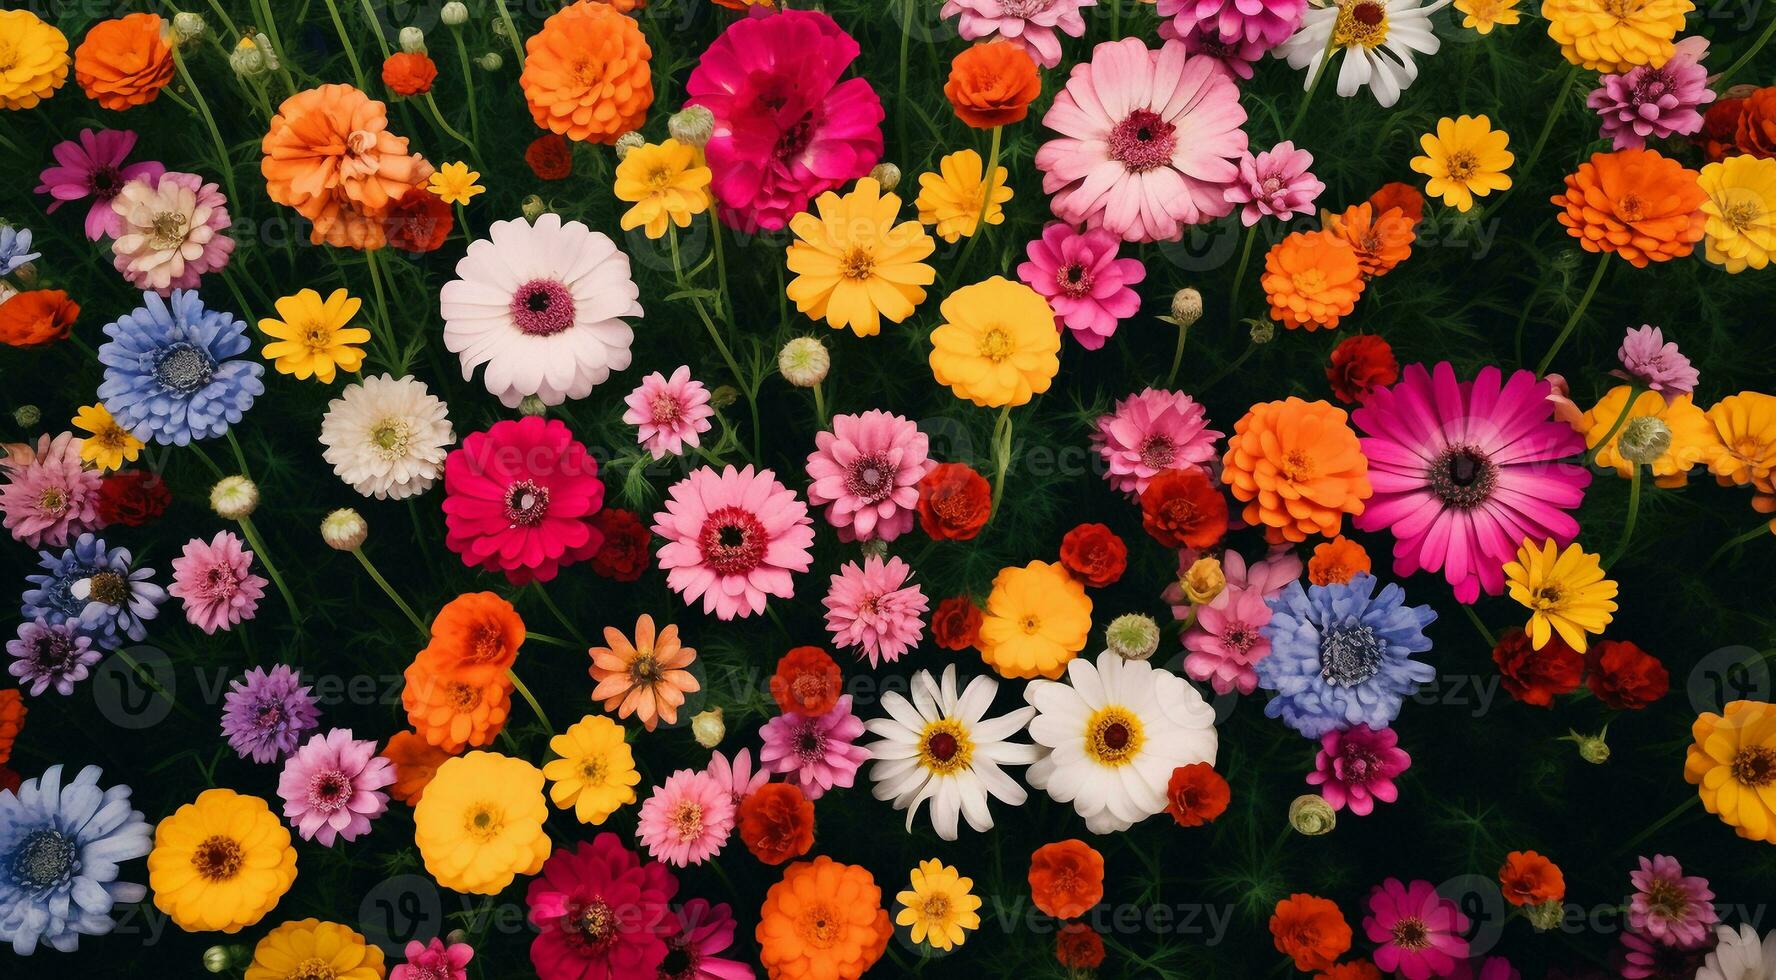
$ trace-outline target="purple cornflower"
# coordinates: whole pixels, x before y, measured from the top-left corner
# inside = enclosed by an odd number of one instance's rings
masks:
[[[305,735],[318,727],[319,714],[310,687],[301,684],[299,672],[280,663],[269,670],[255,667],[230,684],[231,690],[224,697],[222,733],[241,758],[250,758],[259,763],[273,762],[295,750]]]

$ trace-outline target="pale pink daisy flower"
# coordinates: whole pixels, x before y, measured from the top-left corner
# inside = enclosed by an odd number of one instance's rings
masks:
[[[235,240],[221,233],[232,225],[226,198],[215,183],[207,183],[196,174],[169,171],[155,176],[142,176],[127,183],[110,203],[119,223],[112,246],[114,267],[133,285],[168,297],[174,289],[196,289],[203,274],[225,267],[234,248]]]
[[[824,516],[842,541],[893,540],[913,527],[918,499],[917,483],[937,465],[928,457],[929,439],[907,418],[877,409],[858,415],[838,415],[832,419],[832,430],[815,433],[817,449],[807,457],[809,503],[826,507]]]
[[[822,715],[782,714],[768,722],[759,730],[762,741],[759,763],[771,772],[788,776],[810,801],[818,799],[833,787],[848,788],[853,785],[857,771],[869,757],[869,750],[854,743],[865,732],[865,724],[852,712],[852,698],[849,694],[840,696],[832,709]]]
[[[1258,681],[1253,667],[1270,653],[1270,643],[1261,630],[1270,622],[1271,612],[1262,591],[1228,584],[1211,602],[1196,608],[1196,622],[1183,636],[1182,643],[1189,652],[1184,660],[1184,672],[1194,680],[1209,683],[1217,694],[1251,694]]]
[[[1690,948],[1702,945],[1718,918],[1707,879],[1697,876],[1686,876],[1678,859],[1668,855],[1656,855],[1651,858],[1639,857],[1639,869],[1630,873],[1630,881],[1636,890],[1629,901],[1628,924],[1631,929],[1663,945]]]
[[[1653,391],[1660,393],[1668,404],[1685,394],[1692,393],[1699,378],[1699,373],[1675,342],[1666,342],[1659,327],[1645,325],[1627,330],[1617,356],[1622,367],[1610,372],[1612,376],[1638,382]]]
[[[253,552],[245,549],[240,538],[228,531],[220,531],[208,543],[200,538],[189,540],[184,546],[182,556],[172,560],[173,580],[167,591],[182,600],[187,620],[208,634],[212,634],[218,629],[226,630],[253,617],[268,580],[251,572]]]
[[[1393,780],[1411,766],[1411,756],[1398,747],[1398,736],[1391,727],[1376,729],[1360,724],[1348,729],[1330,731],[1321,737],[1321,746],[1315,761],[1316,771],[1306,774],[1306,783],[1320,787],[1321,796],[1334,811],[1342,810],[1348,805],[1352,813],[1361,816],[1371,813],[1376,801],[1393,802],[1399,797]]]
[[[957,28],[962,39],[972,41],[997,35],[1022,46],[1036,62],[1046,68],[1055,68],[1060,62],[1062,53],[1057,31],[1071,37],[1082,37],[1086,27],[1080,8],[1096,6],[1097,0],[946,0],[940,11],[942,18],[959,17]]]
[[[883,661],[894,662],[919,642],[925,632],[922,618],[929,605],[918,585],[908,584],[912,568],[898,557],[884,559],[868,555],[861,564],[847,561],[831,579],[829,591],[823,602],[826,608],[826,627],[838,647],[859,647],[873,668]]]
[[[336,729],[312,737],[286,761],[278,782],[278,793],[284,802],[283,812],[304,840],[314,840],[330,848],[338,838],[349,842],[371,830],[371,822],[387,810],[389,795],[381,790],[396,781],[394,764],[378,754],[375,741],[353,739],[351,729]]]
[[[721,785],[729,790],[736,811],[743,800],[767,782],[770,774],[761,768],[754,772],[750,750],[743,748],[730,760],[720,752],[713,752],[705,770]]]
[[[711,430],[714,411],[710,406],[710,392],[702,383],[691,378],[689,366],[680,365],[669,378],[656,371],[650,374],[624,399],[628,409],[622,417],[624,422],[638,426],[637,441],[657,460],[681,455],[686,447],[699,447],[701,433]]]
[[[1240,216],[1243,225],[1250,227],[1266,215],[1285,220],[1299,214],[1312,214],[1313,203],[1326,187],[1309,170],[1314,160],[1311,153],[1294,145],[1292,141],[1283,141],[1268,151],[1242,157],[1239,163],[1239,178],[1224,191],[1228,202],[1242,205]]]
[[[1179,239],[1184,227],[1227,215],[1233,209],[1222,191],[1239,176],[1238,160],[1247,148],[1247,136],[1240,127],[1248,117],[1239,102],[1237,86],[1213,58],[1189,55],[1182,44],[1173,40],[1152,51],[1138,37],[1097,44],[1090,61],[1074,67],[1065,87],[1043,117],[1043,125],[1060,135],[1040,147],[1035,158],[1055,215],[1068,223],[1104,228],[1127,241],[1143,242]]]
[[[682,769],[673,773],[641,806],[637,836],[653,858],[675,867],[699,864],[720,853],[726,844],[734,826],[736,810],[729,787],[705,771]]]
[[[68,431],[55,436],[42,435],[33,451],[28,446],[18,455],[9,454],[0,466],[7,479],[0,489],[0,520],[13,537],[29,547],[64,546],[74,537],[101,526],[97,510],[101,478],[98,472],[86,469],[80,456],[81,440]]]
[[[815,537],[806,505],[776,479],[772,470],[756,470],[750,465],[740,470],[728,465],[719,473],[709,467],[700,468],[670,488],[664,510],[655,513],[652,531],[668,540],[657,552],[658,566],[668,573],[667,584],[691,605],[701,598],[704,611],[724,620],[760,614],[769,595],[789,600],[794,594],[792,573],[808,571],[811,560],[808,549]]]
[[[1185,393],[1149,388],[1118,401],[1111,413],[1098,417],[1090,440],[1107,466],[1106,477],[1113,489],[1132,495],[1140,494],[1160,471],[1204,465],[1215,457],[1215,443],[1224,433],[1207,428],[1208,421],[1201,405]]]
[[[1117,258],[1120,240],[1104,229],[1089,229],[1080,233],[1061,221],[1047,224],[1040,237],[1027,245],[1028,260],[1017,266],[1017,277],[1045,298],[1055,312],[1057,327],[1066,329],[1085,349],[1098,350],[1115,332],[1121,319],[1133,316],[1139,310],[1140,298],[1132,286],[1145,279],[1146,269],[1138,258]]]

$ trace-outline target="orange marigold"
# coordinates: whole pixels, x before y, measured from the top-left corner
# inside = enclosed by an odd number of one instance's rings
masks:
[[[432,670],[430,661],[422,655],[404,673],[403,704],[411,726],[426,742],[452,754],[491,743],[502,729],[510,713],[512,685],[504,676],[489,684],[476,684]]]
[[[1371,559],[1362,545],[1341,535],[1331,540],[1317,545],[1307,566],[1309,581],[1314,585],[1347,584],[1355,574],[1371,572],[1372,566]]]
[[[438,73],[435,63],[424,53],[403,51],[392,54],[383,63],[381,77],[385,85],[394,93],[410,97],[424,94],[430,91]]]
[[[1565,895],[1565,883],[1562,871],[1550,860],[1534,851],[1512,851],[1507,855],[1498,875],[1503,895],[1512,905],[1530,906],[1563,899]]]
[[[1033,852],[1028,877],[1034,905],[1045,913],[1059,919],[1073,919],[1081,916],[1102,900],[1104,892],[1105,863],[1101,854],[1081,840],[1070,839],[1045,845]]]
[[[1277,903],[1269,924],[1276,950],[1292,958],[1297,971],[1311,972],[1331,969],[1339,957],[1350,949],[1353,935],[1352,930],[1336,903],[1314,895],[1297,893]]]
[[[1290,329],[1299,327],[1309,330],[1336,328],[1340,318],[1350,313],[1364,289],[1364,280],[1356,249],[1344,238],[1326,231],[1292,233],[1268,251],[1261,283],[1270,304],[1270,316]]]
[[[604,3],[581,0],[550,16],[526,44],[527,60],[519,81],[536,125],[582,142],[613,143],[622,133],[639,128],[653,99],[650,66],[651,51],[637,23]]]
[[[75,78],[87,95],[105,108],[119,111],[152,102],[171,79],[175,69],[171,46],[166,42],[163,18],[153,13],[135,13],[119,18],[102,21],[91,28],[74,54]]]
[[[17,347],[39,346],[67,338],[81,308],[62,291],[38,289],[21,292],[0,303],[0,342]]]
[[[418,804],[425,788],[431,781],[438,767],[453,755],[430,744],[423,737],[412,731],[402,731],[392,736],[380,754],[394,765],[396,780],[389,788],[389,793],[397,800],[414,807]]]
[[[868,869],[835,861],[823,855],[810,862],[800,860],[787,867],[783,879],[768,890],[755,932],[760,959],[771,979],[815,977],[834,980],[857,980],[881,958],[893,931],[879,888]]]
[[[968,47],[955,57],[944,90],[958,118],[969,127],[988,129],[1021,121],[1026,117],[1029,105],[1040,95],[1041,83],[1035,62],[1021,45],[1007,41],[993,41]]]
[[[1371,201],[1350,207],[1341,214],[1324,214],[1323,221],[1325,230],[1349,244],[1355,253],[1360,270],[1365,280],[1384,275],[1410,256],[1411,248],[1416,236],[1415,221],[1396,205],[1378,211],[1379,206]]]
[[[0,689],[0,765],[9,761],[16,738],[22,731],[27,710],[24,704],[21,692],[16,689]]]
[[[1269,538],[1300,542],[1315,533],[1330,537],[1339,533],[1344,514],[1359,515],[1373,491],[1367,475],[1367,463],[1345,411],[1322,400],[1308,402],[1292,396],[1285,400],[1256,404],[1236,424],[1225,455],[1223,477],[1236,499],[1247,502],[1241,515],[1248,524],[1267,526]]]
[[[1565,179],[1565,190],[1550,200],[1563,209],[1557,218],[1588,252],[1617,253],[1637,268],[1689,255],[1704,235],[1704,216],[1700,208],[1707,196],[1698,184],[1699,174],[1651,149],[1629,149],[1595,154]]]
[[[522,619],[510,603],[493,592],[462,594],[442,607],[431,625],[431,640],[418,656],[428,661],[433,672],[478,685],[490,684],[502,677],[513,665],[526,632]]]
[[[268,195],[273,201],[293,208],[314,224],[312,242],[368,250],[382,247],[386,242],[382,219],[394,201],[428,178],[434,169],[422,156],[410,152],[407,139],[388,132],[386,105],[350,85],[330,84],[296,93],[281,103],[262,142],[262,174],[266,178]]]

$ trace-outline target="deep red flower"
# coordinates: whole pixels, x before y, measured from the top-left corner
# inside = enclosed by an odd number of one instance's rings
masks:
[[[781,712],[814,716],[823,715],[833,707],[843,692],[843,675],[838,665],[828,653],[819,647],[805,646],[792,649],[780,659],[777,670],[770,682],[770,691]]]
[[[1056,958],[1063,967],[1076,970],[1094,970],[1103,964],[1105,957],[1105,946],[1101,936],[1086,922],[1070,922],[1064,924],[1057,933]]]
[[[561,180],[570,176],[574,167],[571,147],[567,139],[557,133],[547,133],[532,141],[527,147],[524,154],[525,160],[538,178],[544,180]]]
[[[1587,686],[1604,704],[1613,709],[1637,710],[1646,707],[1666,694],[1669,689],[1669,673],[1659,660],[1630,641],[1603,641],[1591,645],[1586,655]]]
[[[1200,467],[1163,470],[1152,479],[1140,496],[1143,528],[1164,547],[1206,549],[1219,542],[1228,529],[1228,509],[1224,496]]]
[[[1354,335],[1344,340],[1332,351],[1326,373],[1335,397],[1347,404],[1361,403],[1375,388],[1394,384],[1399,378],[1399,365],[1388,341],[1376,335]]]
[[[941,463],[918,482],[919,497],[917,507],[921,526],[927,535],[936,540],[969,540],[977,535],[990,517],[991,503],[991,487],[983,476],[967,465],[958,463]]]
[[[1710,105],[1705,113],[1701,129],[1691,139],[1702,149],[1706,162],[1716,162],[1739,153],[1736,137],[1740,119],[1745,111],[1746,100],[1742,98],[1723,98]]]
[[[454,215],[450,205],[424,187],[416,186],[407,190],[398,200],[391,202],[383,220],[385,233],[391,246],[403,251],[415,253],[428,253],[441,247],[454,228]]]
[[[1547,644],[1539,651],[1534,649],[1527,634],[1521,628],[1511,628],[1500,635],[1493,651],[1493,659],[1499,670],[1504,688],[1513,698],[1530,705],[1549,706],[1555,696],[1569,693],[1578,687],[1584,665],[1584,657],[1575,651],[1556,635],[1551,636]]]
[[[1166,809],[1180,826],[1189,827],[1199,826],[1214,820],[1226,810],[1230,802],[1230,789],[1225,779],[1208,762],[1199,762],[1175,769],[1168,783]]]
[[[1080,524],[1063,536],[1060,552],[1061,563],[1087,586],[1102,587],[1117,582],[1126,570],[1128,551],[1123,540],[1102,523]]]
[[[633,512],[617,508],[605,508],[593,517],[592,523],[604,536],[603,544],[590,560],[592,571],[602,577],[622,582],[635,582],[649,565],[651,533]]]
[[[969,596],[953,596],[941,601],[932,616],[931,627],[934,640],[941,648],[954,651],[965,650],[975,645],[983,619],[983,613]]]
[[[778,865],[806,854],[814,843],[815,809],[799,787],[790,783],[776,782],[765,784],[745,797],[740,804],[737,822],[739,835],[747,849],[760,861],[769,865]]]
[[[119,471],[102,479],[97,507],[101,521],[106,524],[119,524],[132,527],[141,526],[160,517],[171,503],[172,495],[165,482],[157,473],[145,470]]]

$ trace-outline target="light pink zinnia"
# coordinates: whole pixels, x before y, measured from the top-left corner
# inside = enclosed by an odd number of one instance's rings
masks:
[[[1630,873],[1630,882],[1636,890],[1629,903],[1628,920],[1631,929],[1666,946],[1693,948],[1707,939],[1718,917],[1712,901],[1714,895],[1705,878],[1685,875],[1677,859],[1668,855],[1656,855],[1651,858],[1639,857],[1639,869]]]
[[[972,41],[997,35],[1021,45],[1037,63],[1046,68],[1054,68],[1060,63],[1062,53],[1057,31],[1071,37],[1082,37],[1086,28],[1080,8],[1096,5],[1097,0],[946,0],[939,13],[942,18],[958,17],[957,30],[964,40]]]
[[[852,698],[849,694],[840,696],[833,708],[823,715],[782,714],[767,722],[759,731],[763,742],[759,763],[771,772],[788,775],[788,781],[798,786],[810,801],[816,800],[832,787],[848,788],[852,786],[858,769],[869,757],[869,750],[854,743],[865,730],[864,723],[852,713]]]
[[[770,774],[762,768],[754,772],[750,750],[742,748],[731,761],[720,752],[713,752],[705,770],[721,785],[729,791],[736,813],[741,802],[749,795],[767,782]]]
[[[252,619],[268,581],[250,571],[254,553],[244,549],[242,540],[229,531],[220,531],[208,543],[200,538],[186,542],[181,557],[172,560],[173,580],[167,591],[172,595],[181,598],[187,620],[208,634],[232,628],[235,624]]]
[[[1330,731],[1321,737],[1321,747],[1315,761],[1316,770],[1306,775],[1307,784],[1320,786],[1321,797],[1336,811],[1348,805],[1353,814],[1363,816],[1372,812],[1375,801],[1394,802],[1399,795],[1393,780],[1410,766],[1411,757],[1399,747],[1397,733],[1390,727],[1377,730],[1366,725],[1358,725],[1349,729]]]
[[[110,204],[121,222],[112,245],[115,267],[133,285],[168,297],[173,290],[197,288],[203,274],[225,267],[235,246],[233,239],[221,233],[232,225],[226,198],[215,183],[207,183],[196,174],[167,172],[155,177],[142,177],[127,183]]]
[[[735,821],[735,808],[729,788],[707,772],[682,768],[675,772],[641,805],[637,832],[638,838],[652,858],[676,867],[698,864],[718,854],[727,843]]]
[[[1207,428],[1208,422],[1203,407],[1187,394],[1148,387],[1117,402],[1112,412],[1098,418],[1090,440],[1107,466],[1106,477],[1113,489],[1135,496],[1144,491],[1153,477],[1163,470],[1203,465],[1215,457],[1215,443],[1224,433]]]
[[[1694,35],[1676,43],[1674,55],[1661,67],[1638,66],[1625,73],[1601,75],[1600,86],[1588,95],[1587,106],[1598,112],[1601,119],[1600,136],[1612,139],[1612,149],[1645,148],[1648,137],[1662,138],[1698,133],[1705,121],[1701,108],[1716,100],[1716,94],[1707,85],[1708,72],[1701,64],[1708,51],[1708,39]]]
[[[831,579],[829,591],[823,602],[826,608],[826,626],[837,647],[860,647],[873,668],[883,661],[894,662],[919,642],[925,632],[922,617],[929,606],[920,586],[908,584],[912,568],[896,556],[884,562],[879,556],[866,556],[862,565],[847,561]]]
[[[68,431],[55,436],[42,435],[29,459],[9,455],[0,464],[8,481],[0,487],[0,520],[15,539],[30,547],[66,545],[70,539],[101,526],[97,510],[101,478],[97,472],[85,468],[80,456],[81,440]]]
[[[1270,643],[1261,630],[1272,619],[1262,591],[1229,584],[1213,601],[1196,608],[1196,621],[1183,637],[1183,645],[1189,651],[1184,662],[1185,673],[1195,680],[1209,683],[1217,694],[1251,694],[1257,683],[1254,665],[1270,653]]]
[[[1288,39],[1299,27],[1306,9],[1306,0],[1157,0],[1156,12],[1161,19],[1159,33],[1162,38],[1180,38],[1194,31],[1217,35],[1226,43],[1245,41],[1261,45],[1260,54]]]
[[[1040,238],[1027,244],[1028,259],[1017,267],[1018,278],[1048,300],[1056,315],[1057,328],[1065,328],[1085,349],[1099,350],[1118,328],[1119,320],[1136,314],[1141,301],[1132,286],[1144,280],[1146,269],[1138,258],[1117,258],[1120,240],[1102,228],[1076,232],[1067,224],[1057,221],[1046,225]]]
[[[58,143],[51,151],[57,164],[42,171],[36,192],[50,195],[53,199],[45,210],[51,214],[64,203],[92,198],[83,224],[86,235],[93,242],[103,237],[117,238],[122,232],[122,217],[111,208],[112,201],[126,184],[141,177],[157,181],[166,168],[158,162],[148,161],[131,164],[124,163],[137,142],[137,134],[129,130],[101,130],[83,129],[77,139]]]
[[[427,944],[414,940],[407,943],[404,952],[406,962],[393,966],[388,980],[467,980],[467,965],[474,957],[474,950],[468,943],[450,942],[434,937]]]
[[[397,775],[391,762],[378,754],[375,741],[353,739],[350,729],[336,729],[312,737],[286,761],[278,782],[278,792],[284,803],[283,812],[304,840],[315,840],[330,848],[338,838],[350,842],[370,830],[372,820],[386,812],[389,798],[382,788],[393,784]]]
[[[790,599],[794,593],[792,573],[808,571],[814,534],[806,506],[768,470],[755,471],[750,465],[740,470],[728,465],[719,474],[710,467],[700,468],[670,488],[664,510],[655,514],[653,532],[668,540],[657,552],[658,565],[668,573],[668,586],[681,594],[688,605],[702,599],[704,611],[724,620],[761,614],[768,596]]]
[[[1627,330],[1618,352],[1621,368],[1610,372],[1612,376],[1641,383],[1651,390],[1660,393],[1668,404],[1685,394],[1692,393],[1699,378],[1699,373],[1675,342],[1666,342],[1660,328],[1648,325]]]
[[[1039,148],[1035,158],[1055,215],[1066,222],[1104,228],[1125,240],[1143,242],[1178,239],[1184,227],[1226,215],[1233,209],[1222,191],[1239,176],[1238,160],[1247,148],[1247,136],[1240,127],[1248,117],[1239,102],[1237,88],[1211,57],[1189,56],[1180,42],[1168,42],[1158,50],[1149,50],[1141,39],[1133,37],[1097,45],[1089,62],[1075,66],[1066,85],[1043,118],[1043,125],[1060,135]]]
[[[682,454],[685,446],[696,447],[700,446],[700,434],[711,430],[714,411],[709,405],[710,392],[702,383],[691,378],[688,366],[680,365],[668,379],[659,372],[650,373],[624,400],[628,408],[622,417],[624,422],[638,426],[637,441],[657,460]]]
[[[1369,940],[1379,945],[1372,955],[1373,963],[1384,972],[1393,972],[1409,980],[1421,980],[1449,975],[1458,959],[1465,959],[1470,951],[1464,936],[1470,922],[1454,902],[1439,895],[1430,881],[1416,880],[1407,885],[1392,877],[1371,891],[1368,901],[1369,913],[1363,920],[1363,929]]]
[[[1240,215],[1243,225],[1250,227],[1266,215],[1285,220],[1295,215],[1312,213],[1313,203],[1326,187],[1309,170],[1314,159],[1309,151],[1296,148],[1292,141],[1283,141],[1268,151],[1242,157],[1239,163],[1239,178],[1224,191],[1228,202],[1243,205]]]
[[[876,409],[857,415],[835,415],[832,430],[815,433],[817,449],[807,457],[809,503],[826,507],[824,518],[835,528],[841,541],[893,540],[913,527],[918,499],[917,483],[937,465],[928,456],[929,440],[910,419]]]

